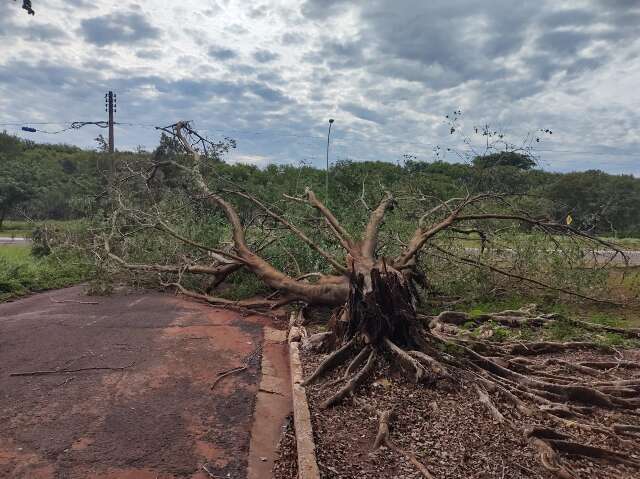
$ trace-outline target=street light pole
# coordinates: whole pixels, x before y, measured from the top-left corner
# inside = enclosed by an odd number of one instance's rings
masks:
[[[335,119],[329,119],[329,126],[327,138],[326,157],[326,170],[325,193],[325,200],[328,204],[329,196],[329,153],[330,139],[331,127]]]

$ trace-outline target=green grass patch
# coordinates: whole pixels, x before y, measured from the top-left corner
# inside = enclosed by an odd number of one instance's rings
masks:
[[[74,231],[79,228],[83,228],[84,224],[83,220],[69,220],[65,221],[57,220],[35,221],[23,221],[5,220],[3,226],[0,230],[0,237],[19,237],[30,238],[35,229],[44,225],[51,229],[58,230]]]
[[[567,341],[575,341],[584,339],[588,336],[588,332],[581,328],[574,325],[568,321],[561,319],[552,322],[544,326],[542,330],[542,335],[545,340],[558,341],[564,342]]]
[[[226,288],[218,295],[224,298],[237,301],[254,297],[258,295],[268,294],[269,288],[254,275],[248,272],[242,270],[235,273],[228,278],[226,284]]]
[[[491,313],[507,310],[512,310],[519,309],[533,302],[531,298],[519,297],[511,297],[507,298],[503,298],[476,302],[471,304],[464,308],[471,317],[475,317]]]
[[[577,341],[588,341],[612,347],[633,348],[640,347],[640,340],[630,339],[620,334],[601,331],[590,331],[563,319],[550,321],[541,327],[534,327],[526,326],[513,328],[504,326],[492,321],[486,322],[480,325],[473,319],[486,314],[512,309],[514,310],[533,303],[538,304],[540,312],[558,313],[567,318],[573,318],[600,325],[619,328],[632,328],[638,325],[629,318],[637,317],[638,312],[609,306],[591,305],[586,309],[583,302],[579,308],[576,304],[545,301],[545,297],[512,297],[493,300],[470,303],[458,309],[468,312],[472,320],[461,325],[461,329],[469,332],[471,336],[477,338],[486,337],[487,328],[492,331],[487,340],[496,342],[513,341],[554,341],[558,342]]]
[[[56,254],[41,258],[36,258],[31,255],[29,245],[0,245],[0,302],[35,292],[64,287],[86,280],[90,272],[89,266],[76,254],[61,251]]]
[[[628,327],[628,322],[621,317],[615,314],[611,313],[597,312],[599,313],[593,313],[584,318],[585,321],[611,327],[619,327],[621,328]]]

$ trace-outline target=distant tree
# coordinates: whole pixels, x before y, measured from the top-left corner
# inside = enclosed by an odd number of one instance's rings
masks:
[[[535,161],[527,154],[510,151],[504,151],[481,156],[476,156],[473,160],[474,166],[481,168],[489,168],[499,166],[511,166],[523,170],[529,170],[536,166]]]
[[[27,183],[11,178],[12,179],[6,179],[0,182],[0,230],[2,229],[3,223],[8,213],[19,204],[27,200],[31,197],[32,191],[30,187]]]
[[[582,172],[576,172],[560,175],[546,186],[543,194],[552,200],[558,206],[555,212],[556,218],[562,218],[569,214],[579,228],[599,233],[631,235],[637,235],[640,230],[640,216],[637,211],[637,206],[640,202],[640,180],[630,175],[611,175],[599,170],[591,170]]]

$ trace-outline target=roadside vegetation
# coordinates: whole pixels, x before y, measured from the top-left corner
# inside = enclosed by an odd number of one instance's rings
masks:
[[[399,249],[398,240],[411,236],[418,204],[483,191],[502,191],[516,197],[518,206],[561,223],[571,216],[573,226],[632,250],[640,247],[640,219],[636,207],[640,200],[640,181],[628,175],[609,175],[598,171],[564,174],[541,171],[524,155],[496,153],[477,158],[467,163],[425,162],[406,155],[402,163],[340,161],[332,166],[329,177],[328,204],[352,235],[362,228],[366,210],[376,206],[382,188],[415,200],[410,207],[401,204],[398,211],[386,219],[380,237],[384,245],[378,253],[391,256]],[[65,145],[42,145],[0,133],[0,237],[30,237],[44,220],[51,232],[87,228],[95,233],[104,228],[104,212],[110,208],[106,193],[110,158],[103,151],[89,151]],[[511,226],[484,239],[475,232],[447,234],[439,241],[458,254],[482,252],[483,259],[500,262],[517,272],[527,270],[539,279],[550,279],[554,286],[573,284],[586,293],[610,287],[623,297],[633,297],[638,291],[637,281],[630,280],[628,274],[617,283],[609,278],[610,272],[587,271],[579,260],[582,252],[561,234],[554,241],[563,247],[550,252],[544,235],[535,234],[530,228]],[[239,185],[266,203],[287,211],[288,207],[283,195],[300,196],[306,187],[319,192],[324,191],[326,173],[306,165],[271,165],[263,169],[245,165],[228,165],[212,154],[203,170],[207,178],[224,178],[228,185]],[[465,301],[498,300],[508,294],[541,294],[550,302],[549,294],[486,272],[433,251],[419,258],[422,267],[430,272],[425,299],[465,296]],[[184,177],[168,165],[159,169],[154,176],[153,183],[170,191],[158,205],[181,232],[199,241],[213,243],[230,240],[231,230],[220,213],[200,206],[192,208],[189,189]],[[275,267],[294,276],[303,271],[327,272],[327,266],[317,252],[284,233],[275,241],[257,231],[265,225],[271,228],[271,220],[256,214],[248,201],[240,199],[242,221],[255,223],[256,242]],[[130,257],[142,262],[169,263],[180,255],[190,256],[195,253],[175,238],[131,232],[132,239],[127,246]],[[154,152],[118,152],[113,159],[119,165],[144,165],[179,160],[184,153],[177,141],[165,134]],[[245,271],[239,270],[228,277],[218,295],[231,300],[241,300],[269,292],[263,283]],[[109,272],[108,265],[99,264],[98,290],[108,290]],[[186,274],[184,283],[202,291],[211,290],[211,284]],[[150,275],[138,274],[132,281],[139,286],[157,284]],[[320,239],[322,247],[339,258],[344,253],[330,242]],[[82,247],[86,258],[96,259],[94,248],[84,240]],[[517,260],[505,262],[505,249]]]
[[[39,257],[32,254],[31,245],[13,244],[0,245],[0,301],[12,299],[34,292],[64,287],[78,283],[86,279],[90,272],[90,267],[84,258],[80,255],[59,251],[55,254]]]

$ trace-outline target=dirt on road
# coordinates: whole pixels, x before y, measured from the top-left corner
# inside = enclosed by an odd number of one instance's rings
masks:
[[[271,320],[255,316],[243,317],[236,313],[157,293],[140,293],[94,298],[83,297],[79,286],[0,305],[0,478],[108,478],[164,479],[182,477],[197,479],[246,477],[247,461],[254,404],[260,381],[260,357],[264,325]],[[211,391],[211,386],[220,373],[239,366],[256,351],[246,370],[224,377]],[[100,304],[83,304],[79,302],[95,301]]]

